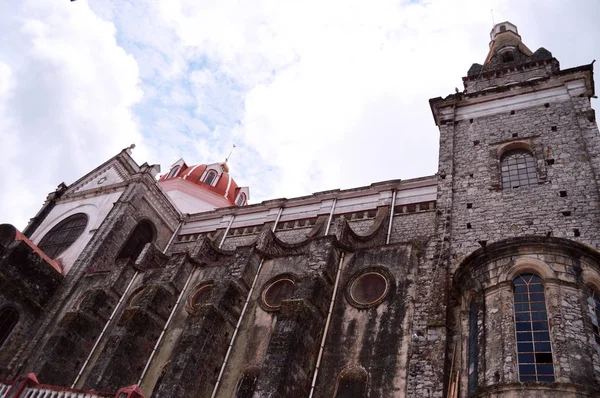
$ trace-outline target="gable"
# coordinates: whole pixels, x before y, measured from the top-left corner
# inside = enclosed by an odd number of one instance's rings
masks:
[[[126,181],[128,174],[118,162],[114,161],[94,171],[75,183],[67,190],[66,194],[77,194],[84,192],[115,185]]]

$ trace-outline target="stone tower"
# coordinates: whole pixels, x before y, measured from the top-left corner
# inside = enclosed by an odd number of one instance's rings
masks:
[[[449,319],[448,352],[456,352],[454,370],[461,369],[460,376],[449,374],[449,380],[459,377],[462,396],[508,396],[520,390],[519,396],[593,396],[592,389],[597,387],[600,365],[597,312],[600,271],[597,249],[600,243],[599,174],[600,139],[590,99],[594,94],[592,64],[561,71],[558,61],[543,47],[532,53],[523,43],[515,25],[503,21],[491,30],[490,51],[483,64],[473,64],[464,78],[464,92],[429,101],[440,132],[438,207],[448,214],[447,234],[450,244],[449,272],[453,275]]]

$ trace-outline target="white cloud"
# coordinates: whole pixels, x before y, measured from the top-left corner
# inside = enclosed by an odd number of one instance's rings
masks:
[[[0,213],[3,222],[11,222],[22,228],[40,207],[47,193],[51,191],[62,181],[71,182],[133,142],[141,142],[130,107],[142,97],[138,85],[138,68],[135,60],[116,44],[114,25],[97,17],[84,3],[30,1],[0,5],[0,23],[3,39],[0,43],[0,70],[10,70],[10,86],[0,91],[1,112],[0,139],[2,146],[1,167],[8,176],[0,182]]]
[[[417,177],[437,172],[437,135],[427,99],[452,93],[473,62],[482,62],[486,55],[493,7],[496,21],[508,19],[517,24],[526,44],[533,50],[543,46],[554,53],[565,69],[600,57],[600,28],[594,21],[600,10],[598,1],[539,0],[528,2],[513,0],[378,1],[373,3],[355,0],[304,1],[258,0],[252,2],[176,0],[105,1],[88,3],[48,2],[29,2],[10,17],[0,15],[0,30],[12,45],[0,44],[0,63],[0,112],[5,109],[0,128],[10,149],[0,162],[9,175],[1,187],[10,192],[33,192],[24,205],[16,208],[4,195],[0,202],[0,217],[13,221],[34,215],[46,192],[62,180],[70,182],[134,140],[142,145],[135,150],[136,159],[168,165],[182,156],[190,163],[222,161],[235,141],[237,147],[230,163],[233,176],[241,184],[250,185],[253,201],[283,196],[290,197],[320,190],[357,186],[388,179]],[[32,155],[53,165],[41,172],[34,163],[15,166],[26,157],[22,136],[33,146]],[[140,100],[137,66],[144,95]],[[143,139],[137,135],[136,119]]]

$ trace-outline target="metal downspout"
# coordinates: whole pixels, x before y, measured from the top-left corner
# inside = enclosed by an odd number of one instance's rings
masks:
[[[139,273],[140,272],[136,270],[134,274],[128,284],[125,290],[121,296],[117,304],[113,310],[109,318],[105,324],[100,334],[96,340],[95,343],[87,357],[79,372],[71,386],[71,388],[75,388],[76,385],[88,364],[95,351],[103,337],[108,327],[112,321],[115,315],[120,308],[123,301]]]
[[[261,270],[265,259],[261,259],[254,278],[243,307],[239,317],[226,354],[219,373],[218,378],[210,398],[214,398],[216,395],[230,355],[233,347],[242,321],[253,293]],[[272,228],[272,231],[275,232],[276,228],[281,216],[283,208],[280,206],[276,220]]]
[[[324,236],[328,235],[333,217],[337,201],[337,198],[334,198],[333,201],[328,220],[327,226],[325,232]]]
[[[174,316],[192,278],[194,274],[193,269],[192,269],[179,295],[175,304],[172,309],[163,329],[157,341],[141,375],[137,383],[140,386],[147,372],[153,359],[157,352],[159,347]],[[221,248],[221,247],[236,216],[232,215],[223,237],[218,247]]]
[[[345,254],[346,253],[342,251],[337,272],[332,296],[330,304],[326,322],[325,327],[321,341],[319,352],[310,391],[309,398],[312,398],[315,390],[316,382],[323,353],[330,323],[339,285],[340,276],[343,265]]]
[[[390,242],[393,221],[396,198],[397,191],[393,190],[392,198],[392,202],[390,212],[390,218],[389,223],[386,240],[386,244],[389,244]]]

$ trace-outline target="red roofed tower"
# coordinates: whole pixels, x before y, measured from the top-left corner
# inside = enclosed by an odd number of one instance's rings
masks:
[[[249,197],[249,187],[240,187],[229,174],[229,169],[226,163],[201,164],[188,166],[182,158],[173,164],[169,172],[159,178],[159,183],[182,213],[195,213],[213,210],[220,207],[239,206],[246,205]]]

